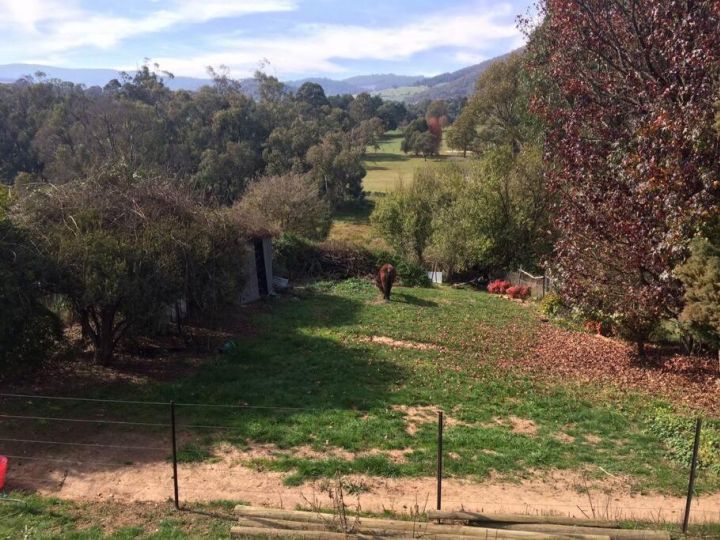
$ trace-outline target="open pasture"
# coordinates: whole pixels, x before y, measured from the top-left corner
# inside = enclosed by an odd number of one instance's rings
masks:
[[[4,414],[100,420],[99,425],[68,425],[50,421],[1,420],[7,438],[156,447],[159,451],[112,452],[102,457],[115,460],[111,466],[97,465],[99,454],[86,448],[5,443],[7,453],[59,460],[79,460],[63,478],[61,465],[25,463],[11,470],[9,483],[69,498],[91,499],[117,497],[133,500],[166,500],[171,493],[167,428],[103,425],[104,420],[167,422],[167,401],[187,404],[178,406],[181,495],[185,500],[237,499],[266,504],[298,504],[337,475],[348,479],[349,492],[361,495],[368,510],[403,504],[397,496],[432,497],[436,455],[437,409],[445,410],[445,473],[450,505],[487,505],[493,488],[511,497],[503,504],[518,505],[517,497],[533,497],[540,512],[543,505],[587,506],[588,493],[612,499],[613,508],[660,505],[671,519],[678,516],[687,479],[687,427],[692,425],[691,412],[663,396],[615,385],[575,384],[570,377],[552,380],[512,368],[542,343],[545,327],[532,305],[514,302],[469,289],[396,289],[390,303],[384,303],[371,283],[359,279],[319,284],[247,309],[228,352],[217,356],[122,364],[64,383],[59,375],[50,386],[18,388],[14,391],[160,402],[156,405],[111,404],[23,399],[3,399]],[[716,505],[720,487],[716,466],[708,462],[697,480],[703,509]],[[705,429],[711,443],[717,432],[717,423],[709,420]]]

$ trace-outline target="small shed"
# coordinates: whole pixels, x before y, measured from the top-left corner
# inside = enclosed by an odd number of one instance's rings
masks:
[[[263,297],[274,294],[272,264],[273,257],[272,248],[272,236],[268,233],[256,233],[249,237],[245,257],[242,263],[245,282],[240,299],[241,305],[256,301]]]

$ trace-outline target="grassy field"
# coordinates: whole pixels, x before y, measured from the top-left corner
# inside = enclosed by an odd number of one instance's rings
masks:
[[[428,89],[428,86],[419,85],[417,86],[407,86],[385,89],[376,93],[378,95],[384,100],[403,101],[413,95],[424,91]]]
[[[408,433],[406,407],[442,407],[450,417],[446,446],[455,457],[447,462],[447,474],[485,479],[493,472],[513,476],[532,470],[600,468],[633,478],[637,489],[653,488],[680,494],[686,484],[686,468],[666,460],[662,439],[648,429],[646,412],[658,405],[636,395],[613,399],[592,389],[544,385],[495,367],[494,361],[525,353],[525,346],[537,338],[540,322],[533,309],[474,291],[446,289],[398,289],[391,304],[379,303],[371,283],[351,280],[334,284],[319,284],[298,300],[284,300],[256,319],[260,337],[244,344],[240,351],[204,369],[199,375],[171,389],[196,401],[243,402],[263,406],[311,407],[317,410],[295,411],[257,410],[239,415],[210,410],[193,413],[193,423],[230,422],[238,431],[226,440],[239,444],[249,440],[273,443],[284,449],[307,444],[319,450],[331,447],[354,451],[414,449],[404,463],[396,463],[381,452],[352,460],[281,457],[265,460],[257,465],[287,473],[286,482],[293,485],[314,477],[356,472],[384,476],[431,476],[435,462],[435,422],[419,422],[415,434]],[[425,345],[429,348],[391,347],[371,340],[376,336]],[[518,418],[532,422],[535,432],[531,437],[512,428]],[[706,476],[700,489],[718,488],[716,475]],[[160,387],[150,393],[170,398],[169,389]],[[273,334],[283,339],[267,340]]]
[[[368,173],[363,180],[363,187],[367,196],[365,202],[347,206],[335,212],[329,238],[331,240],[358,244],[373,249],[388,250],[389,246],[377,236],[369,225],[369,217],[377,199],[386,193],[393,191],[399,182],[409,183],[413,181],[415,171],[419,168],[441,164],[449,160],[463,161],[461,154],[449,150],[443,142],[441,149],[441,155],[427,160],[422,158],[404,154],[400,149],[403,136],[401,129],[387,133],[382,137],[379,149],[370,149],[363,163]]]
[[[86,382],[70,381],[52,391],[81,396],[190,403],[252,405],[251,409],[178,406],[178,423],[228,426],[232,429],[198,431],[193,441],[180,445],[181,462],[212,460],[212,447],[224,441],[243,449],[268,442],[280,451],[244,463],[261,471],[280,471],[287,485],[299,485],[313,479],[358,473],[372,477],[431,477],[435,467],[436,406],[447,411],[445,476],[480,480],[492,477],[512,481],[554,470],[583,471],[591,481],[609,474],[626,479],[631,489],[680,495],[686,486],[687,467],[668,458],[666,435],[651,428],[657,407],[673,408],[656,398],[606,388],[540,382],[497,366],[497,360],[518,357],[541,335],[541,323],[534,307],[467,289],[438,288],[422,289],[397,288],[390,303],[380,301],[372,283],[356,280],[319,284],[256,306],[249,312],[245,334],[231,352],[213,358],[187,371],[182,364],[175,376],[105,378]],[[167,503],[162,509],[129,508],[140,517],[100,526],[106,507],[29,497],[27,506],[0,502],[0,539],[28,530],[27,538],[181,538],[224,537],[229,524],[225,521],[169,512]],[[164,408],[114,405],[101,408],[79,402],[3,401],[3,414],[34,414],[39,416],[164,421]],[[718,474],[704,468],[698,479],[699,493],[719,490]],[[25,426],[15,421],[2,421],[4,436],[26,435]],[[32,436],[50,440],[57,435],[51,422],[40,425]],[[116,440],[122,441],[124,430],[111,426]],[[313,448],[314,454],[292,452],[298,447]],[[77,436],[79,425],[67,427]],[[406,459],[392,459],[401,450]],[[33,391],[18,385],[16,392]]]
[[[537,337],[541,323],[533,308],[470,290],[398,288],[389,304],[379,302],[375,288],[369,282],[350,280],[340,283],[318,283],[297,296],[276,299],[252,316],[252,333],[235,350],[203,365],[198,371],[175,380],[138,383],[122,379],[89,388],[73,387],[73,394],[198,403],[245,404],[269,409],[179,408],[180,423],[233,426],[231,430],[204,432],[198,440],[180,450],[183,461],[208,459],[212,445],[224,440],[245,449],[250,441],[273,444],[282,449],[306,446],[327,454],[327,458],[282,455],[256,460],[255,467],[284,472],[287,485],[296,485],[313,478],[353,473],[392,477],[433,475],[435,463],[435,407],[447,411],[446,449],[454,455],[446,464],[447,475],[485,480],[493,473],[513,479],[531,472],[556,469],[604,471],[629,478],[635,490],[653,489],[680,495],[686,484],[686,466],[669,460],[662,435],[651,429],[652,412],[662,403],[643,396],[569,385],[548,385],[497,367],[494,362],[523,354]],[[83,406],[60,402],[43,411],[36,403],[34,414],[85,416]],[[718,476],[709,471],[699,479],[699,490],[718,490]],[[357,453],[355,460],[332,456],[335,449]],[[392,451],[412,449],[401,463],[391,458]],[[100,413],[102,417],[123,415],[123,408],[113,407]],[[157,421],[157,409],[148,408],[147,419]],[[531,433],[516,429],[518,422],[532,427]]]
[[[390,251],[390,248],[384,240],[378,236],[370,225],[370,216],[377,200],[376,196],[372,196],[359,203],[349,204],[335,211],[333,215],[333,220],[328,239],[332,241],[337,241],[342,243],[359,245],[373,250]]]
[[[368,193],[386,193],[394,190],[398,182],[412,182],[413,176],[416,169],[432,164],[442,163],[449,159],[461,161],[461,157],[453,155],[443,146],[440,156],[426,159],[404,154],[400,148],[403,137],[401,130],[387,132],[382,138],[378,149],[372,149],[368,152],[364,162],[367,174],[363,180],[364,190]]]

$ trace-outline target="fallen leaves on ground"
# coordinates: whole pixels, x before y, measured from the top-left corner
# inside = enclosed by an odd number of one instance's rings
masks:
[[[645,358],[638,357],[633,346],[627,342],[602,336],[565,330],[548,323],[544,325],[536,344],[527,354],[519,358],[502,360],[501,364],[507,367],[518,367],[533,374],[570,379],[580,382],[612,383],[622,388],[641,390],[713,415],[720,413],[720,375],[717,358],[686,356],[675,352],[663,351],[649,347]]]

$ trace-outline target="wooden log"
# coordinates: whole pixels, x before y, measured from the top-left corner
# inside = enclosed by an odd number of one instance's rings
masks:
[[[413,540],[413,536],[408,533],[401,536],[383,536],[372,533],[347,534],[335,532],[312,530],[294,530],[257,527],[233,526],[231,532],[231,537],[270,538],[308,538],[334,540],[381,540],[389,538],[394,540],[405,539]],[[451,534],[430,533],[421,535],[423,540],[467,540],[467,537]],[[508,531],[486,529],[487,535],[483,537],[487,540],[503,540],[510,537],[504,536]],[[547,539],[564,539],[570,537],[554,535],[548,536],[536,533],[532,538]],[[608,538],[594,536],[591,538]]]
[[[419,523],[414,529],[395,525],[389,520],[373,520],[373,525],[369,525],[364,518],[353,533],[375,536],[381,536],[391,538],[406,537],[417,537],[428,538],[437,535],[450,535],[468,540],[475,538],[521,539],[536,538],[556,538],[556,535],[536,532],[506,530],[493,528],[465,527]],[[279,529],[340,532],[332,530],[333,523],[306,522],[257,517],[248,517],[246,518],[239,518],[237,524],[246,527],[263,527]],[[579,535],[585,540],[609,540],[608,536],[588,535]],[[563,536],[563,538],[575,538],[575,536]]]
[[[389,536],[401,534],[413,536],[420,534],[425,538],[448,535],[465,539],[476,538],[519,539],[524,540],[530,538],[582,538],[586,540],[610,540],[607,535],[590,535],[586,534],[566,535],[516,530],[507,530],[494,528],[472,527],[456,525],[439,525],[431,523],[361,517],[358,520],[358,531],[363,534],[380,534]],[[240,506],[235,507],[235,513],[241,516],[238,521],[243,525],[257,524],[276,528],[320,530],[337,522],[337,517],[332,514],[298,511],[290,511],[259,507]],[[347,518],[354,522],[354,515]]]
[[[347,535],[343,533],[324,531],[319,531],[297,530],[290,531],[286,529],[275,529],[259,527],[253,527],[233,526],[231,529],[231,536],[236,537],[263,538],[304,538],[334,540],[382,540],[382,537],[362,535]]]
[[[450,533],[465,536],[485,536],[485,532],[478,527],[469,527],[457,525],[438,525],[429,523],[425,521],[409,521],[360,517],[358,523],[361,530],[369,528],[376,528],[414,532],[419,531],[443,533]],[[279,520],[309,523],[331,524],[337,521],[337,516],[327,513],[296,511],[290,511],[260,507],[252,507],[239,505],[235,509],[236,514],[245,518],[256,518],[270,520]],[[508,533],[514,538],[523,538],[533,536],[531,532],[526,534],[521,531],[513,531]],[[355,516],[348,516],[348,521],[355,522]]]
[[[295,530],[308,531],[322,531],[343,533],[342,531],[334,529],[330,523],[326,524],[321,523],[284,520],[254,517],[252,518],[240,518],[237,523],[238,526],[247,527],[258,527],[274,529],[282,529],[287,530],[290,535]],[[400,536],[407,536],[412,533],[409,531],[386,529],[361,527],[348,533],[374,536],[391,537],[396,538]]]
[[[610,537],[613,540],[670,540],[671,536],[668,531],[633,529],[624,529],[550,524],[539,524],[527,523],[523,524],[492,522],[494,523],[485,523],[483,527],[507,530],[513,530],[532,531],[544,533],[605,535]]]
[[[430,510],[428,513],[428,519],[435,520],[445,520],[490,523],[494,522],[512,524],[541,524],[572,525],[592,527],[614,528],[618,527],[618,523],[613,521],[575,518],[558,516],[538,515],[489,514],[461,511],[453,511],[455,512]]]

